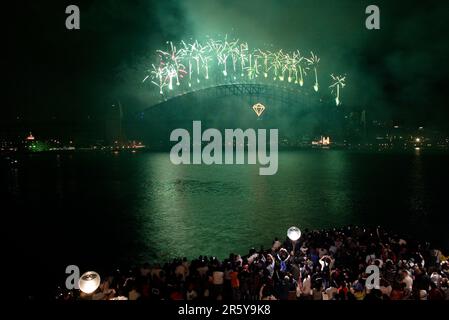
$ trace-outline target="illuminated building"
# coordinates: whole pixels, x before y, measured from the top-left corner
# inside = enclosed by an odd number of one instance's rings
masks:
[[[320,140],[316,141],[312,141],[312,145],[315,146],[329,147],[331,143],[330,137],[329,136],[327,137],[321,136]]]
[[[27,135],[26,141],[34,141],[35,139],[36,138],[32,135],[31,131],[28,137]]]

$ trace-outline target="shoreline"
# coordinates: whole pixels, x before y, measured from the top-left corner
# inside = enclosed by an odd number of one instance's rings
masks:
[[[349,152],[347,153],[394,155],[410,155],[420,153],[418,154],[435,155],[449,155],[449,149],[429,149],[423,148],[419,150],[405,150],[395,149],[377,150],[369,148],[355,148],[333,147],[326,148],[314,147],[283,147],[279,146],[279,152],[291,152],[308,151],[319,152],[340,151]],[[124,149],[107,147],[103,149],[80,148],[71,150],[53,150],[37,152],[7,151],[0,151],[0,157],[24,156],[33,155],[56,155],[97,153],[110,154],[119,153],[119,154],[142,153],[170,153],[171,148],[148,148],[136,149],[126,148]],[[245,155],[247,152],[245,149]]]

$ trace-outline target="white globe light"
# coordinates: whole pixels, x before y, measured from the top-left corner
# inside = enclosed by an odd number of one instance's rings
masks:
[[[97,273],[92,271],[88,271],[81,276],[79,280],[79,287],[81,291],[87,294],[91,294],[92,293],[99,287],[101,279],[100,280],[100,275]]]
[[[290,240],[294,241],[298,240],[301,236],[301,232],[300,229],[294,226],[293,226],[289,228],[287,232],[287,235]]]

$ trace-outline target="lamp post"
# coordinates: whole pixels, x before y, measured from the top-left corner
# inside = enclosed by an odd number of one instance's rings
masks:
[[[94,292],[95,292],[100,285],[100,280],[101,282],[100,276],[99,274],[93,271],[88,271],[81,276],[78,283],[81,291],[86,294],[90,294]]]
[[[287,237],[292,241],[293,247],[291,255],[294,255],[296,243],[297,241],[301,236],[301,232],[299,228],[294,226],[291,226],[287,231]]]

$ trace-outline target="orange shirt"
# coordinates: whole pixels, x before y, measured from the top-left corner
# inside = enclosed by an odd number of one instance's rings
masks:
[[[231,286],[234,288],[239,288],[239,283],[238,272],[234,271],[230,273],[231,281]]]

